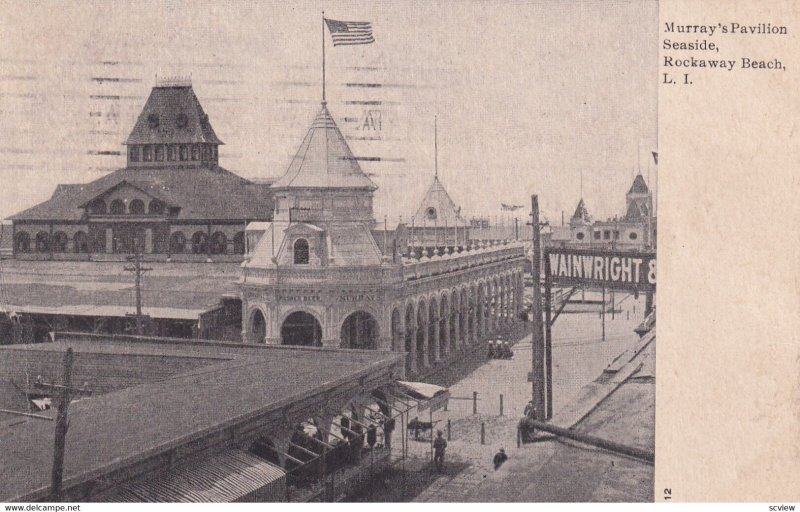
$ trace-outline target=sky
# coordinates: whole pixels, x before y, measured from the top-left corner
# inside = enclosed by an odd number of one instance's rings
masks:
[[[282,175],[321,105],[322,9],[330,19],[372,22],[375,44],[334,48],[326,31],[327,104],[356,156],[368,158],[360,164],[380,187],[375,196],[375,218],[395,221],[413,214],[435,174],[434,123],[438,134],[438,176],[466,216],[501,216],[500,203],[530,206],[530,194],[538,194],[544,216],[557,225],[564,210],[568,220],[582,194],[595,219],[624,214],[625,193],[639,170],[655,190],[658,175],[650,152],[657,151],[657,1],[608,1],[488,2],[311,2],[175,2],[163,3],[59,2],[26,4],[0,3],[5,16],[0,25],[0,216],[5,217],[49,198],[58,183],[85,183],[125,164],[124,142],[158,77],[188,76],[218,136],[227,144],[220,149],[221,166],[248,178],[267,179]]]

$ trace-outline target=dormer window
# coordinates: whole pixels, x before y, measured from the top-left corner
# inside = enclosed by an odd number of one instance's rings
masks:
[[[123,201],[119,199],[115,199],[115,200],[111,202],[110,209],[110,213],[113,215],[121,215],[125,213],[125,206]]]
[[[150,201],[148,208],[148,213],[154,215],[158,215],[163,214],[164,210],[164,204],[156,199]]]
[[[309,264],[310,257],[309,244],[306,239],[300,238],[295,241],[293,249],[294,249],[293,260],[294,264],[298,265],[302,265]]]
[[[130,202],[129,209],[129,213],[133,215],[143,215],[145,212],[145,206],[143,200],[135,199]]]

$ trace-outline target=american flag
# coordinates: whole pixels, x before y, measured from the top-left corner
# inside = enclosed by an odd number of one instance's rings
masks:
[[[334,47],[341,45],[357,45],[370,44],[374,42],[372,31],[371,23],[367,22],[361,22],[341,21],[329,19],[325,19],[333,40]]]

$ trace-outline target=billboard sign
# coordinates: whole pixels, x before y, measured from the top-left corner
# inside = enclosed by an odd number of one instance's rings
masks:
[[[625,251],[557,248],[545,249],[544,261],[545,275],[552,283],[585,286],[592,286],[643,291],[651,291],[656,289],[656,256],[653,252],[648,253]]]

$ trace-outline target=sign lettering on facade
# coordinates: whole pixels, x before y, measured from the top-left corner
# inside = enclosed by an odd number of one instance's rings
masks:
[[[349,302],[370,301],[374,301],[376,296],[369,294],[355,294],[353,295],[341,295],[338,299],[342,302]]]
[[[545,262],[550,279],[554,282],[576,284],[604,285],[609,287],[632,288],[643,290],[651,290],[656,288],[656,256],[652,253],[636,253],[620,251],[604,251],[557,249],[545,250]]]

